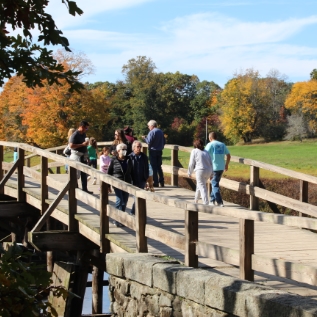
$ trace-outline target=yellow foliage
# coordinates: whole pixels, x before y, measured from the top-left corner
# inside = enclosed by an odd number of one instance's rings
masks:
[[[317,80],[313,79],[312,80],[303,82],[298,82],[293,85],[291,92],[288,96],[285,102],[285,107],[296,112],[301,112],[307,116],[309,121],[309,125],[311,129],[316,131],[317,127]]]

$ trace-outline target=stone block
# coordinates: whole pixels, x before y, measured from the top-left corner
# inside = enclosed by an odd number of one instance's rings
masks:
[[[257,290],[246,296],[246,316],[254,317],[259,316],[268,317],[272,316],[287,317],[317,317],[317,308],[316,301],[293,294],[285,293],[287,292],[273,290],[261,291]]]
[[[163,292],[165,293],[161,293],[161,295],[159,299],[159,306],[162,307],[172,307],[172,303],[175,297],[172,295],[168,293],[167,293]]]
[[[160,313],[159,316],[162,317],[171,317],[173,316],[172,312],[173,314],[172,308],[168,307],[164,307],[160,309]]]
[[[179,264],[165,263],[158,263],[153,266],[153,287],[156,287],[162,290],[172,294],[176,294],[176,287],[177,275],[179,271],[184,270],[190,270],[193,268],[186,267]]]
[[[130,299],[130,300],[127,306],[126,311],[125,317],[133,317],[138,316],[138,304],[136,300]]]
[[[133,298],[139,301],[146,295],[148,294],[150,295],[154,295],[158,293],[158,290],[156,289],[151,288],[145,285],[139,284],[135,282],[131,282],[130,287],[130,294],[131,298]]]
[[[177,295],[203,305],[205,305],[205,284],[206,280],[210,279],[211,275],[209,271],[197,269],[192,269],[178,271],[177,276]]]
[[[164,263],[169,262],[160,258],[148,255],[136,256],[131,257],[125,257],[123,258],[125,277],[132,280],[146,285],[152,288],[153,284],[153,280],[152,271],[154,265],[158,263]]]
[[[247,316],[246,304],[245,306],[247,296],[252,295],[253,292],[258,291],[273,291],[270,288],[263,286],[222,274],[219,274],[214,272],[210,272],[210,278],[206,280],[205,287],[205,304],[209,306],[228,313],[234,314],[238,316]]]
[[[183,299],[177,296],[176,296],[172,304],[173,312],[173,317],[182,317],[182,303]]]
[[[148,311],[151,315],[157,316],[158,315],[160,310],[159,305],[159,295],[155,294],[156,295],[148,295],[148,293],[145,297],[145,301]]]
[[[109,274],[114,275],[120,277],[125,277],[124,274],[124,259],[129,258],[131,258],[136,259],[140,257],[144,257],[144,254],[140,253],[108,253],[106,256],[106,272]]]

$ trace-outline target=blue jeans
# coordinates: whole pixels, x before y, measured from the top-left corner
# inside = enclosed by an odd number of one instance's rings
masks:
[[[222,204],[223,202],[220,192],[219,184],[223,173],[223,170],[219,171],[213,171],[213,177],[211,181],[212,189],[210,196],[210,201],[212,202],[216,201],[218,204]]]
[[[161,165],[162,165],[162,151],[150,150],[149,153],[150,164],[151,164],[153,171],[153,179],[154,185],[158,185],[158,183],[164,184],[164,177]]]
[[[137,183],[134,183],[133,185],[142,189],[146,188],[145,187],[146,181],[141,181]],[[135,213],[135,198],[134,196],[134,201],[132,206],[130,214],[134,215]]]
[[[114,187],[114,189],[116,197],[116,202],[115,204],[116,208],[122,211],[125,211],[127,203],[129,197],[129,193],[126,192],[120,189]]]

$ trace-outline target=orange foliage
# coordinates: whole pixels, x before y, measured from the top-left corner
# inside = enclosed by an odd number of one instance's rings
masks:
[[[67,131],[72,127],[76,128],[79,122],[84,119],[90,122],[91,128],[88,135],[100,140],[102,135],[102,127],[108,122],[109,118],[108,104],[101,92],[92,90],[89,91],[84,89],[79,94],[78,92],[68,93],[69,85],[65,82],[61,85],[46,85],[32,89],[27,88],[20,78],[14,77],[6,84],[3,94],[7,97],[5,99],[1,98],[0,105],[0,113],[9,108],[14,111],[19,118],[20,124],[17,123],[14,128],[18,130],[24,127],[24,132],[19,139],[15,138],[13,134],[11,134],[10,140],[28,142],[34,143],[44,148],[56,146],[67,143]],[[0,132],[1,138],[8,140],[8,135],[3,128]],[[15,108],[23,109],[18,113]]]

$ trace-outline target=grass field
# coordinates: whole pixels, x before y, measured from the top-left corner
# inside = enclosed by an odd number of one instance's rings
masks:
[[[293,141],[293,142],[288,141],[250,145],[244,145],[228,146],[231,155],[252,159],[282,167],[307,174],[317,176],[317,139],[309,139],[302,142]],[[232,162],[229,166],[229,171],[225,174],[230,177],[249,179],[249,167],[244,165]],[[179,160],[185,169],[187,168],[189,160],[190,153],[183,152],[179,152]],[[260,173],[261,177],[272,178],[285,178],[285,176],[261,170]],[[170,165],[171,150],[165,149],[163,153],[163,164]],[[5,161],[13,161],[13,152],[7,152],[5,155]],[[31,166],[41,163],[38,157],[32,159]],[[65,170],[62,167],[62,172]]]
[[[244,145],[228,146],[231,155],[252,159],[263,162],[311,175],[317,176],[317,139],[309,139],[302,142],[293,141],[295,142],[288,141],[250,145]],[[247,179],[249,178],[249,167],[241,164],[231,163],[228,171],[225,175],[235,177],[241,177]],[[187,169],[190,153],[179,152],[179,159],[183,166]],[[261,177],[272,178],[285,178],[285,176],[261,170]],[[164,150],[163,164],[170,164],[170,150]]]

